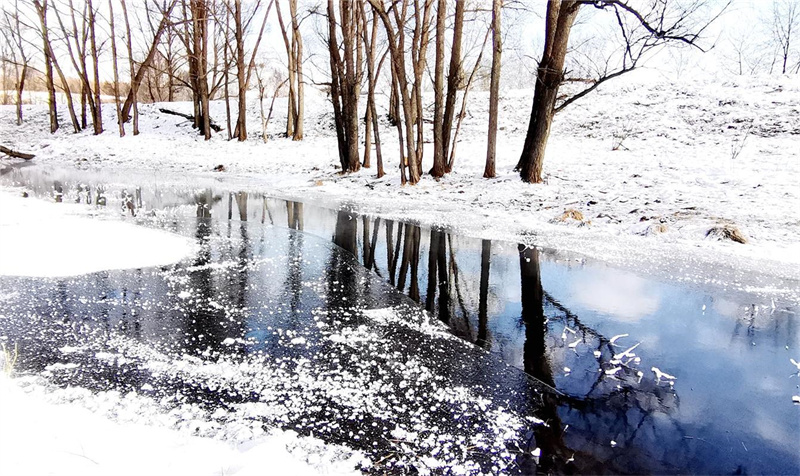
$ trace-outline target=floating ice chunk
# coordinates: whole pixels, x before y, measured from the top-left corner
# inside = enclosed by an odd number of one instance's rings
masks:
[[[630,334],[619,334],[621,335],[616,335],[611,338],[609,342],[611,343],[609,344],[615,344],[616,341],[621,338],[630,336],[628,335]]]
[[[190,297],[191,297],[191,293],[187,291],[183,290],[185,291],[182,291],[176,296],[181,299],[186,299]]]
[[[225,345],[229,346],[235,344],[236,340],[234,338],[230,338],[230,337],[223,340],[222,344]]]
[[[651,370],[655,373],[656,377],[656,379],[659,383],[662,379],[667,380],[676,380],[676,377],[666,373],[662,371],[656,367],[652,367]]]
[[[571,369],[570,368],[565,366],[563,369],[565,373],[570,373],[571,371]]]
[[[790,358],[790,362],[795,366],[797,367],[798,371],[800,371],[800,362],[796,361],[792,358]]]
[[[541,448],[537,447],[531,452],[531,453],[533,457],[537,458],[541,457]]]
[[[611,447],[615,447],[617,446],[617,442],[615,440],[611,440],[610,443]]]
[[[632,351],[636,349],[641,343],[638,343],[623,352],[614,355],[614,359],[621,359],[624,357],[635,357],[635,355]]]
[[[601,355],[601,351],[597,350],[596,349],[593,353],[596,358],[599,358]]]
[[[294,345],[301,345],[306,343],[307,342],[305,338],[303,337],[296,337],[291,340],[290,343]]]

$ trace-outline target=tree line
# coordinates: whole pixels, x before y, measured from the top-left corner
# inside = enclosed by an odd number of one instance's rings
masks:
[[[258,92],[263,140],[277,95],[287,94],[286,136],[298,141],[304,138],[304,87],[312,82],[329,92],[342,173],[371,167],[374,150],[378,178],[384,175],[384,152],[389,145],[381,141],[376,96],[388,95],[388,119],[396,131],[401,183],[416,184],[426,173],[437,179],[454,170],[456,146],[471,87],[487,53],[489,97],[485,177],[494,178],[504,37],[512,33],[503,30],[503,15],[532,9],[531,2],[513,0],[328,0],[299,5],[297,0],[147,0],[131,4],[125,0],[7,0],[1,17],[3,72],[9,64],[13,69],[18,125],[23,122],[22,98],[29,76],[43,77],[48,98],[51,133],[60,128],[58,109],[66,107],[74,133],[91,127],[94,135],[104,132],[102,94],[112,92],[120,136],[125,135],[129,123],[133,136],[138,134],[138,103],[190,99],[193,105],[192,124],[208,140],[214,131],[226,132],[228,139],[247,140],[247,92]],[[632,71],[654,52],[670,42],[699,48],[704,31],[728,5],[723,3],[709,14],[709,0],[682,2],[675,0],[548,0],[545,9],[542,53],[534,63],[534,94],[526,139],[516,167],[525,182],[541,182],[545,151],[554,115],[604,82]],[[592,74],[572,68],[565,61],[571,52],[570,33],[580,11],[598,11],[613,19],[616,54]],[[259,58],[271,16],[277,20],[286,57],[283,67],[269,69]],[[315,40],[302,23],[312,22],[318,41],[325,46],[326,61],[316,61],[304,52],[304,42]],[[214,124],[209,108],[212,100],[225,100],[225,125]],[[425,135],[429,130],[433,137],[431,169],[423,170]],[[559,87],[578,78],[585,87],[568,95]],[[476,33],[479,40],[468,52],[464,43],[465,28]],[[425,108],[424,91],[433,91],[433,117]],[[110,87],[99,78],[109,70],[114,77]],[[65,104],[58,104],[56,91],[62,91]]]

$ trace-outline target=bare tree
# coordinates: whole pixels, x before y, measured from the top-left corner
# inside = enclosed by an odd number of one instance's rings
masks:
[[[447,93],[444,107],[442,133],[443,131],[442,143],[443,153],[446,161],[445,172],[447,173],[452,172],[454,143],[450,141],[453,124],[455,107],[457,92],[462,82],[462,64],[463,60],[461,52],[465,11],[465,2],[456,2],[453,30],[453,36],[447,82]]]
[[[800,28],[800,0],[773,0],[772,9],[772,34],[777,50],[777,59],[781,73],[786,74],[790,72],[793,67],[790,60],[794,53],[794,37],[797,33],[797,29]],[[794,67],[794,72],[797,73],[800,68],[800,59]]]
[[[491,74],[490,96],[489,101],[489,119],[486,163],[483,178],[494,178],[496,174],[495,172],[496,152],[496,141],[498,121],[498,113],[499,91],[502,46],[501,29],[501,16],[502,0],[493,0],[492,23],[493,52]]]
[[[374,136],[377,165],[377,179],[385,176],[378,119],[375,101],[375,91],[378,78],[383,62],[387,56],[388,50],[384,54],[376,66],[377,35],[379,24],[379,17],[373,13],[371,25],[371,29],[367,29],[367,16],[364,2],[360,2],[360,8],[363,40],[366,51],[366,62],[368,95],[367,100],[367,113],[365,119],[365,137],[364,166],[369,167],[369,159],[371,151],[371,132]]]
[[[109,0],[109,18],[112,54],[112,58],[114,81],[114,92],[118,126],[120,137],[124,137],[125,133],[124,124],[122,120],[121,113],[119,81],[117,56],[115,24],[114,20],[113,1]]]
[[[2,30],[4,38],[9,47],[10,60],[13,64],[16,75],[15,87],[16,95],[16,106],[17,124],[21,125],[23,121],[22,97],[29,70],[29,64],[31,55],[28,51],[26,42],[23,38],[25,29],[20,19],[21,14],[19,0],[14,0],[14,7],[13,12],[3,7],[2,12],[4,23]]]
[[[52,59],[53,57],[51,43],[49,37],[49,31],[47,23],[47,18],[48,0],[34,0],[34,5],[36,9],[40,25],[40,29],[43,45],[43,50],[45,61],[45,70],[46,86],[48,93],[48,99],[50,126],[51,133],[55,133],[59,127],[54,83],[53,78],[53,66]]]
[[[534,98],[527,135],[521,156],[516,168],[519,172],[523,181],[535,183],[541,182],[545,148],[554,114],[565,107],[588,94],[604,82],[631,71],[638,66],[649,51],[668,43],[676,42],[700,48],[697,44],[701,34],[723,11],[707,22],[698,23],[694,20],[703,5],[702,1],[690,2],[686,6],[674,0],[661,0],[651,3],[646,11],[637,9],[627,0],[550,0],[547,5],[544,51],[538,65]],[[618,68],[606,71],[585,89],[557,104],[559,87],[564,79],[564,64],[568,49],[570,32],[581,5],[590,5],[614,14],[620,29],[620,35],[624,41],[622,61]]]
[[[447,6],[446,0],[438,0],[435,33],[435,45],[434,90],[435,97],[434,102],[434,122],[433,126],[434,146],[434,157],[433,166],[430,172],[431,175],[437,178],[442,177],[445,172],[445,155],[443,139],[444,95],[444,67],[445,21]]]
[[[302,37],[299,30],[300,23],[297,10],[297,0],[288,0],[290,19],[289,29],[284,21],[280,8],[280,0],[276,4],[276,10],[287,56],[288,81],[289,85],[288,90],[287,118],[286,135],[294,140],[303,140],[303,124],[304,108],[302,70],[303,50]]]
[[[358,11],[353,5],[351,0],[341,0],[340,7],[341,24],[337,23],[333,0],[328,0],[327,8],[328,24],[328,43],[331,71],[331,95],[334,108],[340,162],[343,172],[352,172],[360,169],[360,165],[358,145],[358,97],[359,79],[357,75],[357,68],[354,55],[357,41],[356,27]],[[339,31],[342,39],[341,48],[339,44]]]
[[[97,45],[96,28],[96,9],[93,7],[92,0],[86,0],[89,13],[88,22],[89,20],[89,33],[91,53],[94,76],[94,101],[93,124],[94,135],[103,133],[101,98],[99,71],[99,57]],[[136,134],[136,128],[133,133]]]
[[[126,29],[128,33],[129,56],[131,81],[130,90],[122,108],[122,117],[125,123],[131,118],[131,110],[137,101],[135,97],[146,73],[152,64],[158,52],[158,47],[163,35],[168,32],[168,69],[170,73],[170,78],[175,78],[175,65],[172,59],[172,40],[173,30],[170,25],[170,17],[174,8],[179,0],[165,0],[157,10],[162,15],[155,32],[147,54],[140,64],[138,69],[134,69],[135,63],[132,54],[132,45],[130,35],[130,27],[125,0],[121,0],[126,19]],[[169,88],[169,98],[171,102],[172,87],[170,83]],[[138,111],[134,109],[135,114],[138,115]]]
[[[393,2],[388,11],[381,0],[369,0],[374,12],[380,17],[387,35],[392,62],[392,85],[394,97],[402,104],[403,115],[402,122],[397,117],[398,136],[401,143],[405,138],[405,159],[403,157],[401,144],[401,183],[406,184],[405,166],[407,165],[409,173],[408,182],[415,184],[419,181],[423,151],[422,78],[426,63],[426,55],[429,38],[431,18],[434,4],[433,0],[424,0],[424,4],[420,4],[420,0],[414,0],[413,24],[411,48],[411,68],[413,80],[409,81],[406,68],[405,45],[406,29],[410,27],[408,15],[409,1]],[[392,17],[388,16],[391,10]]]
[[[264,106],[264,100],[266,96],[266,91],[270,82],[270,78],[265,77],[263,64],[258,67],[255,70],[257,80],[262,128],[262,138],[265,143],[269,140],[267,130],[269,122],[271,118],[275,101],[280,91],[288,82],[288,78],[283,79],[276,69],[271,75],[271,81],[274,85],[274,89],[268,111],[265,115]]]

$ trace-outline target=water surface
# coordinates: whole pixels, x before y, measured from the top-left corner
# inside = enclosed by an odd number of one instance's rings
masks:
[[[193,237],[201,246],[197,255],[175,267],[101,273],[69,279],[1,279],[0,334],[24,343],[23,372],[43,373],[59,385],[80,385],[94,390],[133,389],[192,403],[239,417],[246,408],[258,425],[288,428],[367,451],[377,472],[401,468],[423,468],[427,456],[467,470],[575,473],[800,473],[800,407],[792,404],[800,379],[788,359],[800,360],[800,332],[795,308],[771,300],[661,281],[545,249],[472,238],[307,203],[284,201],[257,190],[227,190],[223,184],[199,190],[150,178],[95,176],[82,172],[28,168],[6,174],[3,181],[23,185],[38,196],[115,208],[129,219]],[[236,368],[224,376],[201,370],[209,362]],[[93,345],[70,354],[58,349],[80,348],[83,341]],[[499,415],[513,415],[513,422],[498,423]]]

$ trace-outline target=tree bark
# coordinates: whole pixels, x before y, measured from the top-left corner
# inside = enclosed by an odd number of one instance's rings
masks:
[[[542,174],[545,151],[554,113],[558,89],[563,77],[564,62],[567,50],[570,31],[581,5],[580,0],[549,1],[547,8],[545,45],[541,61],[537,70],[537,78],[529,125],[523,150],[517,168],[523,181],[531,183],[542,183]]]

